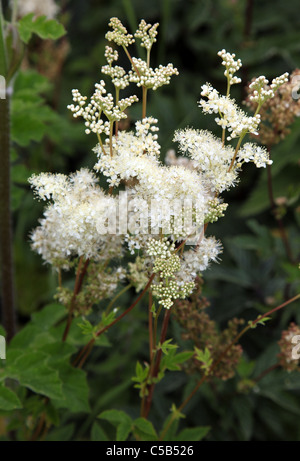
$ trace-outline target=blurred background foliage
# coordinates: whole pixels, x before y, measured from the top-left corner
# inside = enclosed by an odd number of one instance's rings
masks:
[[[135,30],[141,18],[151,23],[160,22],[158,41],[153,50],[152,65],[173,63],[181,73],[168,86],[150,95],[147,113],[159,119],[159,139],[164,157],[168,149],[177,149],[172,141],[174,130],[188,126],[218,132],[212,116],[204,116],[197,105],[202,84],[210,82],[221,92],[225,91],[225,80],[217,52],[223,48],[241,58],[243,85],[233,89],[233,95],[240,104],[246,93],[239,91],[255,76],[264,75],[269,79],[300,66],[300,21],[298,1],[216,0],[61,0],[59,18],[66,28],[68,34],[56,42],[42,41],[36,37],[31,40],[20,72],[16,80],[12,104],[13,172],[13,197],[17,303],[20,325],[25,324],[33,313],[52,301],[57,282],[56,277],[30,249],[28,234],[41,216],[43,206],[34,200],[26,179],[34,172],[48,171],[68,173],[84,166],[93,167],[95,138],[85,135],[83,123],[72,120],[66,106],[71,103],[71,90],[76,87],[84,94],[91,96],[95,82],[102,78],[100,69],[104,62],[105,35],[110,17],[117,16],[131,30]],[[274,198],[284,198],[280,211],[288,236],[293,258],[293,264],[287,257],[269,201],[266,171],[257,170],[251,165],[244,169],[240,185],[223,196],[230,205],[225,217],[209,227],[208,234],[215,235],[222,241],[224,248],[221,264],[212,266],[204,275],[204,294],[210,300],[209,314],[221,329],[234,316],[249,320],[279,304],[299,292],[299,271],[295,265],[300,256],[300,185],[299,181],[300,153],[300,120],[296,119],[289,136],[272,150]],[[293,320],[300,325],[300,303],[296,302],[279,313],[265,326],[250,332],[241,340],[245,355],[236,376],[225,383],[205,384],[186,408],[187,417],[181,424],[187,427],[202,425],[211,426],[207,440],[300,440],[300,372],[287,373],[278,369],[262,378],[252,390],[240,384],[257,377],[275,363],[281,331]],[[136,360],[147,360],[147,314],[145,300],[131,314],[107,334],[112,347],[97,347],[84,368],[89,371],[91,414],[64,412],[60,426],[48,435],[50,439],[103,439],[103,431],[113,437],[113,428],[96,419],[100,412],[111,407],[124,410],[134,417],[139,415],[138,397],[130,379],[134,373]],[[169,374],[156,388],[150,419],[159,427],[174,401],[179,403],[195,383],[196,377],[177,372]],[[174,319],[168,335],[184,345],[179,326]],[[135,105],[129,113],[129,124],[141,117],[141,105]],[[127,307],[136,294],[132,291],[120,297],[120,305]],[[128,66],[125,56],[121,55],[121,65]]]

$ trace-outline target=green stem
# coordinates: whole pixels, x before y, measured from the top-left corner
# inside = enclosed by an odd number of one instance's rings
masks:
[[[11,200],[11,185],[10,144],[10,103],[8,95],[6,94],[6,99],[0,99],[0,153],[1,157],[0,178],[0,252],[1,274],[2,317],[3,321],[3,325],[6,331],[8,343],[15,334],[16,325],[15,312],[14,287],[13,243],[12,219]]]
[[[117,106],[119,101],[119,97],[120,89],[116,87],[115,86],[116,96],[115,105]],[[118,134],[118,127],[119,123],[120,122],[116,121],[115,126],[115,135],[117,138]]]
[[[110,122],[110,156],[113,157],[112,143],[113,129],[113,123],[115,122],[111,121]]]
[[[129,284],[123,288],[110,302],[107,307],[105,311],[106,316],[110,311],[117,299],[132,287],[132,284]]]
[[[234,155],[231,162],[230,166],[228,170],[228,172],[230,172],[233,166],[239,149],[243,139],[245,137],[246,133],[245,133],[241,135],[237,144]]]
[[[139,77],[140,78],[141,76],[139,71],[135,65],[130,54],[125,46],[123,46],[123,48],[132,66]]]
[[[144,85],[142,88],[142,118],[145,118],[146,116],[147,99],[147,89]]]
[[[12,11],[11,22],[14,26],[16,24],[17,20],[18,1],[19,0],[13,0]]]

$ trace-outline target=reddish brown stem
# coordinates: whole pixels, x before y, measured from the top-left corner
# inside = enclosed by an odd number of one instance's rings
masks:
[[[142,417],[147,418],[150,410],[151,409],[152,401],[155,385],[155,383],[152,383],[149,388],[145,406],[144,405]],[[160,344],[162,345],[164,343],[166,336],[170,317],[171,313],[171,309],[167,309],[169,310],[166,310],[163,322],[160,339]],[[157,353],[155,364],[153,371],[151,374],[151,378],[153,378],[157,377],[160,368],[160,364],[162,356],[162,349],[160,348]]]
[[[148,316],[149,332],[149,353],[150,363],[151,363],[153,355],[153,323],[152,304],[152,293],[150,290],[149,295]]]
[[[118,322],[132,310],[138,303],[143,297],[148,290],[156,274],[154,272],[149,279],[147,284],[144,289],[132,305],[121,314],[113,321],[111,323],[100,330],[97,331],[94,338],[90,340],[78,355],[75,360],[74,363],[78,363],[79,359],[84,356],[84,360],[83,361],[83,357],[80,362],[81,367],[88,357],[91,351],[96,339],[96,337],[98,337]]]
[[[68,317],[66,326],[63,334],[62,341],[66,341],[71,325],[73,318],[73,313],[75,308],[75,304],[76,298],[81,289],[84,277],[87,271],[87,268],[89,264],[89,259],[86,260],[83,268],[81,272],[82,261],[83,263],[83,257],[81,257],[78,265],[75,282],[73,294],[70,305]]]

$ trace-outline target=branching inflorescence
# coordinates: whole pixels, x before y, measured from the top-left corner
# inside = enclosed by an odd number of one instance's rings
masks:
[[[243,163],[252,162],[259,168],[270,164],[267,150],[252,143],[241,144],[247,133],[258,134],[261,107],[287,79],[286,74],[274,80],[266,90],[266,77],[260,77],[251,84],[253,92],[252,101],[258,105],[253,116],[247,115],[230,96],[230,87],[241,82],[235,75],[243,63],[225,50],[219,52],[227,80],[227,92],[224,97],[208,83],[202,86],[199,106],[205,114],[215,114],[215,121],[221,128],[221,138],[217,137],[210,132],[191,128],[175,131],[174,141],[178,142],[180,151],[189,157],[185,162],[176,162],[176,156],[166,165],[161,162],[157,120],[146,114],[148,92],[169,83],[172,76],[179,74],[172,64],[155,68],[150,67],[150,52],[156,40],[158,24],[152,26],[142,20],[135,34],[131,35],[117,18],[112,18],[109,24],[111,30],[105,35],[110,44],[105,50],[106,65],[102,66],[102,73],[111,78],[116,94],[108,93],[103,79],[95,85],[95,91],[89,102],[77,89],[73,90],[73,104],[68,106],[75,118],[83,117],[86,134],[95,133],[99,142],[94,148],[97,158],[94,170],[106,178],[109,190],[100,187],[95,173],[83,169],[69,176],[45,174],[31,177],[30,182],[41,199],[50,200],[40,225],[32,234],[32,246],[45,260],[59,270],[68,268],[79,258],[91,261],[90,272],[97,263],[100,271],[106,271],[112,259],[121,255],[121,246],[127,245],[132,254],[139,252],[136,262],[130,263],[126,276],[137,289],[142,290],[151,273],[155,274],[151,289],[159,304],[167,309],[171,308],[176,299],[185,298],[194,291],[196,277],[208,267],[211,261],[217,261],[222,249],[221,244],[213,237],[204,237],[207,225],[223,216],[228,204],[223,202],[219,194],[237,184]],[[142,88],[142,119],[137,121],[133,131],[119,131],[118,122],[127,117],[126,109],[139,100],[136,95],[120,98],[120,92],[133,83]],[[129,50],[136,38],[147,53],[145,59],[132,57]],[[116,45],[126,52],[131,67],[129,71],[115,64],[119,56]],[[99,297],[111,296],[111,290],[99,290]],[[108,278],[116,277],[125,271],[115,271]],[[93,280],[94,292],[97,278],[89,276]]]

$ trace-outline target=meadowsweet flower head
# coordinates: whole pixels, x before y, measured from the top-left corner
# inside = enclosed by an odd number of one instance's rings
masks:
[[[295,70],[288,79],[285,73],[277,79],[273,79],[272,84],[269,86],[267,81],[264,82],[264,88],[274,95],[264,102],[260,110],[261,120],[260,128],[258,138],[263,144],[270,146],[277,143],[285,138],[289,134],[291,125],[300,113],[300,99],[293,99],[293,92],[295,85],[295,80],[299,79],[300,70]],[[257,106],[260,102],[259,89],[255,88],[256,83],[252,81],[247,88],[248,95],[245,101],[245,103],[253,112],[257,110]]]
[[[252,143],[246,143],[239,149],[237,159],[241,164],[251,162],[251,161],[255,164],[257,168],[264,168],[268,165],[271,165],[273,162],[269,158],[269,154],[266,148],[256,145]]]
[[[258,114],[251,116],[247,116],[245,112],[236,105],[235,101],[228,96],[223,96],[219,94],[217,90],[213,88],[210,84],[206,84],[201,87],[202,89],[201,96],[208,98],[206,99],[200,99],[199,106],[205,114],[219,114],[215,119],[216,123],[224,129],[227,129],[229,133],[227,140],[237,138],[248,133],[258,134],[258,126],[260,122],[260,115]]]
[[[155,25],[148,24],[144,21],[146,20],[141,20],[138,30],[136,31],[134,35],[135,37],[140,39],[141,41],[141,46],[147,48],[145,49],[150,50],[154,42],[155,43],[156,42],[157,30],[159,23],[153,24]]]
[[[143,86],[149,89],[155,90],[164,85],[170,83],[171,77],[173,75],[178,75],[179,73],[177,69],[172,66],[174,65],[170,63],[166,66],[158,65],[160,66],[154,69],[148,66],[147,62],[139,58],[132,57],[133,65],[133,69],[129,73],[129,80],[134,83],[139,87]]]
[[[91,98],[90,102],[87,106],[86,103],[87,97],[81,95],[77,89],[72,90],[73,100],[77,105],[72,104],[67,106],[73,114],[73,118],[81,117],[85,120],[86,134],[92,132],[100,135],[103,133],[107,136],[109,136],[110,130],[110,122],[115,121],[119,121],[127,117],[124,111],[135,102],[139,101],[135,95],[119,100],[115,106],[114,99],[111,93],[106,94],[105,83],[102,79],[100,82],[95,84],[95,91]],[[102,113],[106,116],[107,120],[105,121],[101,120]]]
[[[280,348],[280,352],[278,355],[279,363],[285,370],[289,372],[294,371],[300,371],[300,360],[297,353],[297,357],[293,357],[293,349],[297,343],[293,343],[293,338],[297,336],[300,338],[300,327],[293,322],[289,325],[288,329],[283,331],[280,340],[277,342]]]
[[[224,49],[220,51],[219,50],[218,54],[222,59],[222,63],[226,68],[224,72],[224,74],[227,78],[229,82],[229,86],[230,85],[236,84],[241,82],[241,79],[235,76],[234,77],[234,73],[238,71],[241,67],[242,63],[240,59],[235,60],[235,54],[233,53],[231,54]]]
[[[127,29],[125,27],[118,18],[114,17],[110,19],[109,25],[113,30],[106,33],[105,37],[108,41],[115,42],[117,45],[126,47],[133,43],[134,43],[134,39],[132,35],[128,33]]]
[[[39,253],[47,263],[55,265],[55,261],[64,260],[67,267],[72,257],[82,256],[96,260],[101,259],[108,255],[118,254],[123,238],[110,235],[101,235],[97,230],[99,221],[105,221],[110,209],[115,210],[115,198],[106,196],[97,184],[97,180],[94,174],[86,169],[82,169],[68,177],[64,175],[43,174],[31,177],[29,181],[40,198],[53,200],[44,211],[44,218],[40,221],[40,225],[31,233],[32,248]]]
[[[221,141],[208,131],[188,129],[176,131],[174,141],[179,142],[179,147],[181,151],[191,157],[194,162],[195,167],[202,175],[206,182],[207,186],[213,191],[221,192],[236,184],[237,180],[237,172],[235,168],[228,171],[234,154],[234,149],[230,146],[223,146]]]

